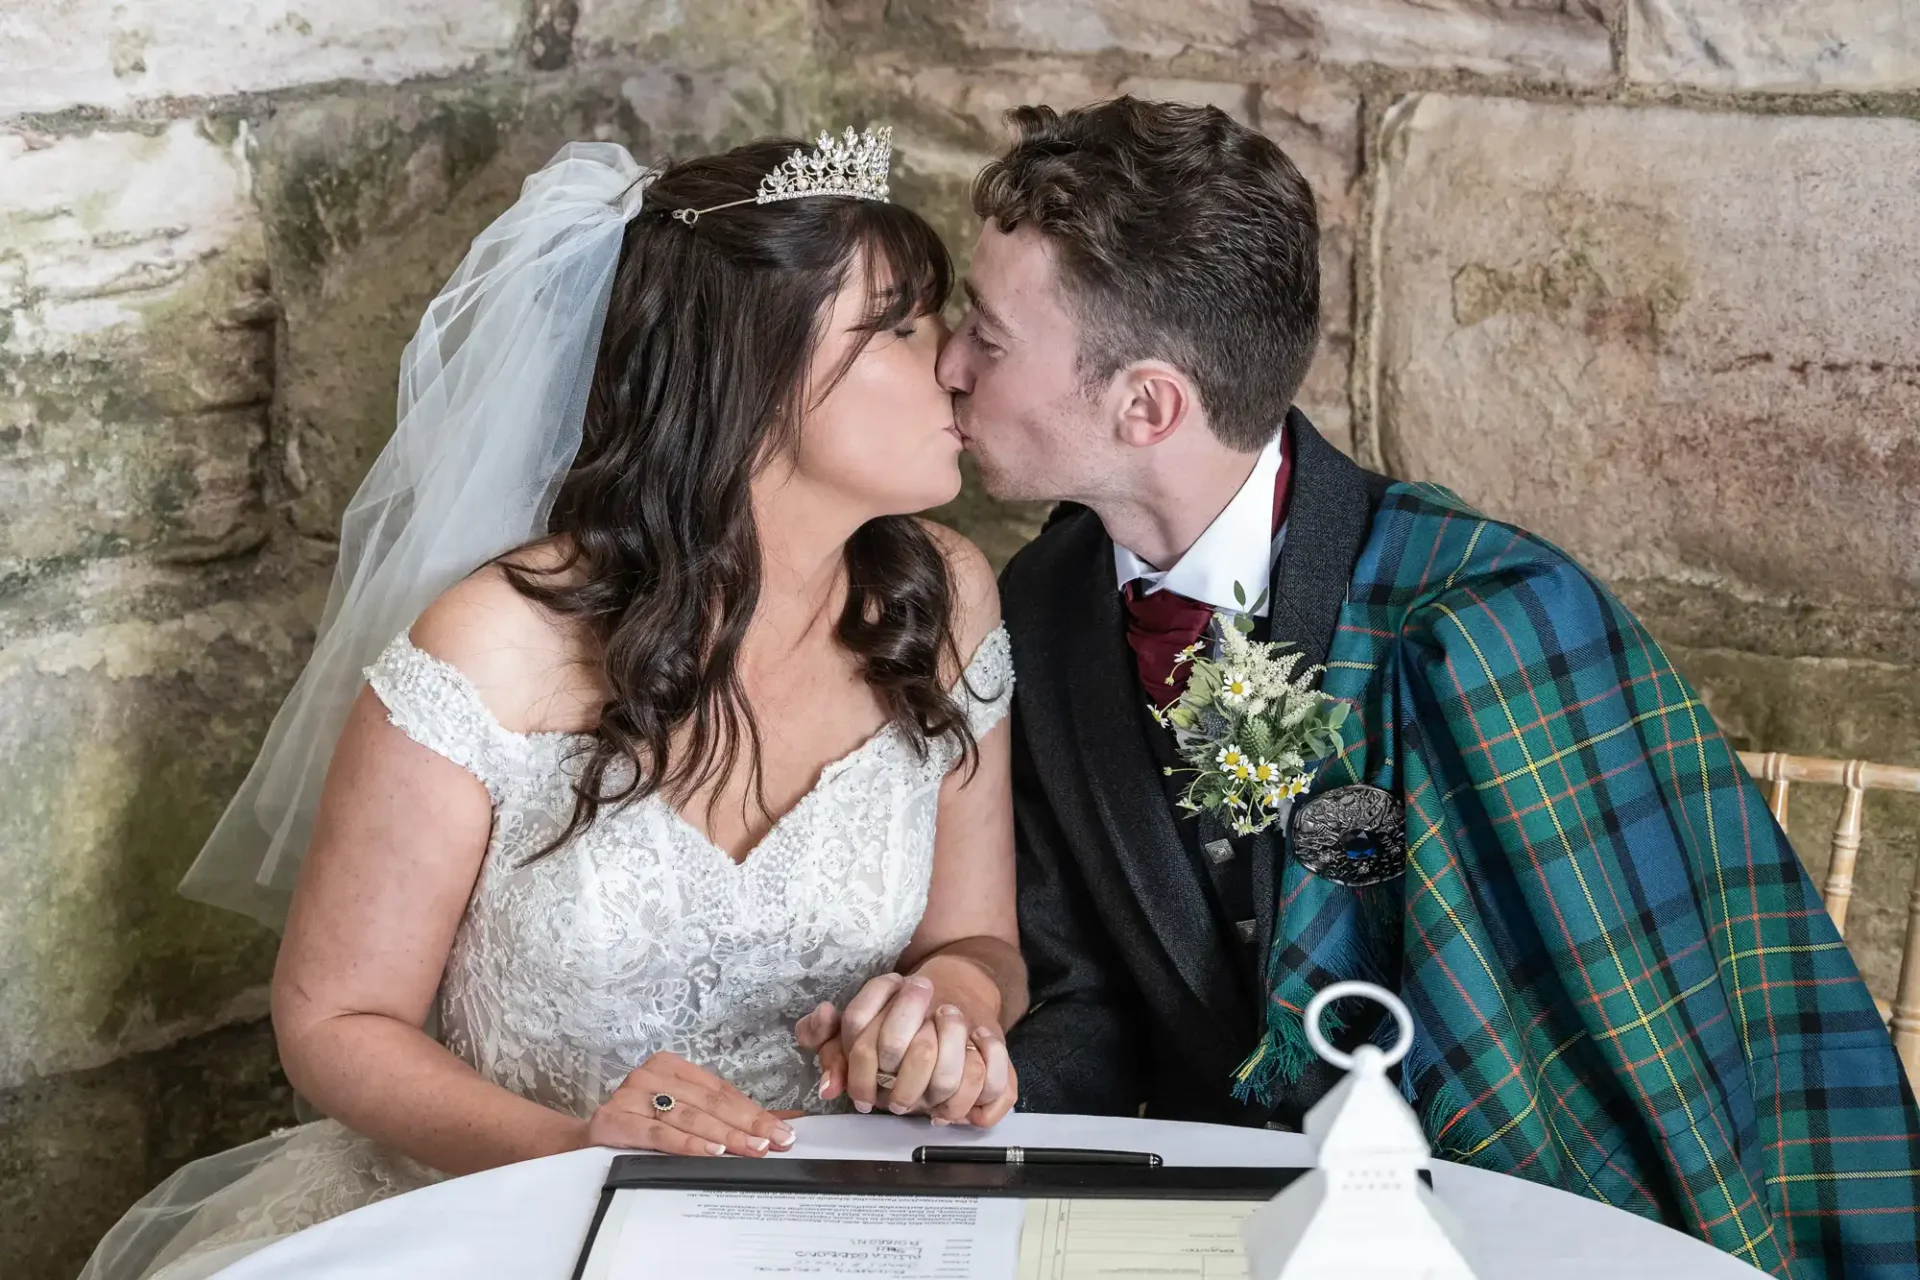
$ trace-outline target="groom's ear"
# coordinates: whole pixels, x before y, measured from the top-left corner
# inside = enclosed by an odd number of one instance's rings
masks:
[[[1127,365],[1115,373],[1109,392],[1118,439],[1130,446],[1144,448],[1159,444],[1187,425],[1200,411],[1196,389],[1184,373],[1166,362],[1150,360]]]

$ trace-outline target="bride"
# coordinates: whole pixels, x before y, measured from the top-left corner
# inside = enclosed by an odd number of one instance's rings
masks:
[[[971,543],[910,515],[956,495],[961,442],[934,372],[951,265],[931,227],[887,198],[888,136],[846,134],[811,147],[771,140],[643,173],[618,145],[573,143],[526,183],[519,201],[478,238],[406,349],[397,431],[345,515],[338,571],[312,660],[275,722],[261,756],[182,889],[285,927],[271,998],[287,1078],[326,1117],[186,1167],[133,1208],[96,1249],[83,1280],[204,1277],[290,1231],[438,1178],[591,1145],[754,1157],[796,1143],[788,1118],[838,1105],[926,1112],[938,1123],[994,1124],[1017,1096],[1001,1033],[1026,1004],[1015,923],[1006,714],[1013,676],[991,571]]]

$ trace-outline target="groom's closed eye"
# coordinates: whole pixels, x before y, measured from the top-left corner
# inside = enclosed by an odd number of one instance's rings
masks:
[[[977,312],[970,313],[962,325],[961,333],[985,354],[995,359],[1004,353],[1004,348],[988,336]]]
[[[999,354],[1005,349],[997,336],[1006,331],[1006,327],[991,307],[984,302],[973,282],[969,280],[963,282],[963,289],[968,301],[970,310],[963,324],[963,329],[971,340],[992,354]]]

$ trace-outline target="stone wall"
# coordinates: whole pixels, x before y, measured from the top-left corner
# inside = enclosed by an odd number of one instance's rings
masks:
[[[670,0],[388,0],[305,7],[170,0],[141,6],[25,0],[0,17],[0,885],[0,1274],[12,1280],[70,1276],[119,1211],[180,1162],[290,1121],[291,1104],[262,1015],[275,940],[246,921],[178,899],[171,891],[240,778],[312,640],[342,508],[391,427],[398,359],[421,311],[477,232],[566,139],[614,138],[640,154],[701,152],[812,124],[823,84],[805,0],[752,0],[684,7]]]
[[[973,235],[964,192],[1010,104],[1081,102],[1119,92],[1211,102],[1279,140],[1313,182],[1322,207],[1325,341],[1301,402],[1336,441],[1370,466],[1440,482],[1563,543],[1621,590],[1674,652],[1738,744],[1920,763],[1920,248],[1920,34],[1900,0],[1183,0],[338,0],[331,4],[15,0],[0,22],[0,1093],[0,1273],[17,1280],[69,1275],[119,1209],[179,1161],[262,1131],[290,1113],[262,1015],[272,937],[170,894],[238,778],[311,640],[340,509],[389,428],[397,359],[423,303],[522,177],[569,137],[615,138],[644,155],[718,148],[763,132],[882,117],[900,134],[896,189],[965,251]],[[1887,996],[1920,825],[1920,805],[1873,798],[1851,928],[1876,991]],[[971,489],[947,514],[1002,560],[1034,531],[1039,512],[999,507]],[[1818,867],[1832,808],[1811,791],[1795,804],[1795,840]]]

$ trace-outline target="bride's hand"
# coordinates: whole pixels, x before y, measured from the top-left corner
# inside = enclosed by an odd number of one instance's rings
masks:
[[[585,1123],[584,1145],[651,1150],[674,1154],[764,1156],[771,1149],[785,1150],[794,1143],[794,1131],[722,1078],[669,1052],[655,1053],[631,1073]],[[661,1094],[672,1101],[664,1108],[655,1105]]]
[[[1010,1111],[1018,1096],[1017,1081],[999,1028],[981,1025],[970,1032],[963,1011],[947,1004],[929,1012],[934,988],[925,978],[888,974],[872,979],[849,1004],[844,1014],[825,1002],[801,1021],[795,1031],[801,1048],[814,1052],[822,1068],[821,1098],[828,1101],[845,1091],[863,1113],[871,1110],[885,1088],[889,1110],[897,1114],[920,1112],[930,1115],[936,1124],[967,1123],[987,1128]],[[879,1077],[893,1077],[890,1086]]]

